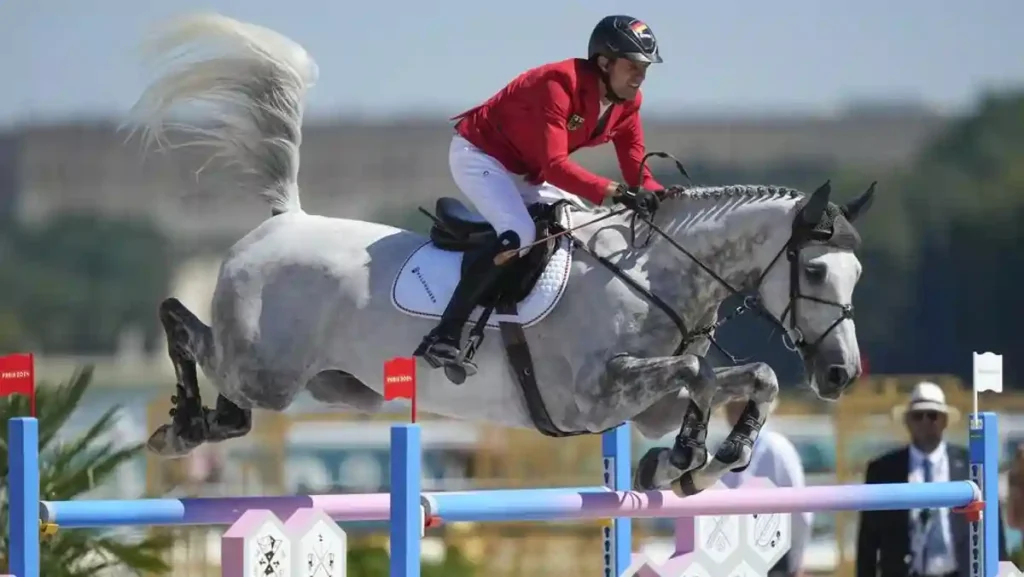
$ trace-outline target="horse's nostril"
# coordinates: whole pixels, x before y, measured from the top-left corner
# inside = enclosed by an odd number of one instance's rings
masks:
[[[845,386],[850,380],[850,374],[844,366],[840,365],[834,365],[828,368],[828,379],[830,383],[839,386]]]

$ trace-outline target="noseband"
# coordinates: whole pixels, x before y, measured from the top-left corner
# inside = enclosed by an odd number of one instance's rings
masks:
[[[845,304],[820,298],[800,292],[800,251],[806,244],[792,243],[785,248],[785,253],[789,262],[790,272],[789,302],[783,313],[781,322],[776,321],[784,330],[782,338],[785,346],[792,351],[800,351],[806,359],[815,355],[822,340],[843,321],[854,319],[854,309],[852,304]],[[809,344],[797,324],[798,304],[802,299],[839,308],[840,313],[829,327],[816,339]],[[788,330],[784,323],[787,316],[790,320]],[[774,317],[768,315],[771,320],[775,321]],[[794,339],[793,334],[797,335]]]
[[[831,239],[832,232],[816,230],[815,223],[806,223],[798,215],[794,222],[790,237],[755,282],[746,292],[733,286],[649,219],[634,213],[630,223],[632,245],[634,249],[646,247],[655,233],[696,264],[732,294],[744,297],[741,305],[715,322],[689,331],[680,315],[663,300],[638,283],[607,258],[596,254],[570,232],[569,236],[575,247],[582,249],[667,315],[677,327],[683,338],[672,356],[677,356],[698,339],[705,338],[734,364],[742,362],[727,351],[718,343],[714,335],[715,331],[729,321],[751,311],[767,319],[781,331],[783,344],[792,352],[800,352],[805,359],[814,357],[822,340],[842,322],[854,316],[853,306],[801,293],[800,272],[800,251],[810,245],[824,243]],[[779,320],[764,306],[759,290],[767,275],[780,260],[783,254],[788,258],[790,279],[789,301]],[[808,342],[797,324],[798,304],[802,299],[836,307],[841,312],[832,324],[814,342]],[[648,152],[639,166],[641,175],[649,157],[654,156],[672,160],[679,172],[689,180],[683,164],[670,154],[662,152]],[[646,224],[649,230],[647,237],[640,245],[636,245],[636,224],[638,220]],[[664,198],[674,198],[683,193],[685,188],[671,187]]]

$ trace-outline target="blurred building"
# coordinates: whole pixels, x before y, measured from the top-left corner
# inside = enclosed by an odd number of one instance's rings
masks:
[[[203,314],[221,251],[268,216],[268,207],[237,184],[230,172],[214,166],[202,170],[207,159],[201,149],[180,148],[164,153],[141,155],[139,139],[113,122],[24,127],[0,136],[0,214],[25,222],[38,222],[59,211],[82,209],[107,215],[153,220],[172,240],[178,253],[195,257],[179,271],[178,290],[196,296],[185,300]],[[824,162],[830,165],[885,169],[907,163],[947,119],[918,108],[894,110],[859,109],[832,117],[732,118],[686,120],[647,118],[645,125],[648,149],[669,151],[685,161],[752,168],[796,162]],[[448,172],[447,154],[452,128],[443,120],[394,119],[389,122],[362,123],[357,120],[306,124],[301,151],[300,183],[304,208],[312,213],[359,218],[379,218],[381,214],[411,213],[415,205],[431,206],[437,196],[458,194]],[[612,147],[578,152],[575,159],[597,172],[611,176],[619,174]],[[216,187],[222,192],[212,195],[207,190]]]
[[[139,140],[112,124],[89,124],[28,127],[0,139],[0,175],[15,168],[17,185],[13,197],[0,194],[0,202],[9,203],[20,221],[37,221],[56,211],[81,208],[112,215],[151,218],[178,242],[218,243],[238,238],[267,216],[266,205],[238,190],[230,196],[204,194],[204,189],[224,182],[216,168],[196,175],[205,162],[198,149],[179,149],[167,154],[140,155]],[[304,207],[311,212],[360,218],[414,203],[430,203],[436,196],[453,194],[455,188],[448,173],[447,152],[452,128],[445,121],[397,120],[387,124],[362,124],[355,122],[309,125],[304,130],[300,179]],[[647,120],[648,149],[669,150],[687,162],[699,161],[752,167],[790,161],[824,160],[838,164],[866,167],[890,167],[907,162],[946,119],[924,112],[903,112],[897,115],[871,111],[831,118],[734,119],[675,121]],[[588,167],[611,176],[618,173],[612,148],[579,152],[575,157]]]

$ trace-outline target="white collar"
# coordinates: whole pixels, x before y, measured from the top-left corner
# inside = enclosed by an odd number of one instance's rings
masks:
[[[921,464],[924,460],[928,460],[934,465],[940,464],[947,454],[947,448],[944,439],[934,450],[926,454],[912,444],[910,446],[911,464],[914,466]]]

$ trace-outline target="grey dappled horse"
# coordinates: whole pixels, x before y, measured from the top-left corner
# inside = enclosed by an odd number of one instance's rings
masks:
[[[763,362],[712,369],[704,359],[718,325],[717,308],[732,293],[750,294],[738,312],[762,314],[804,358],[810,386],[822,399],[836,400],[860,373],[860,358],[850,302],[862,268],[854,252],[860,240],[851,223],[868,208],[874,188],[842,208],[830,202],[828,183],[809,196],[773,185],[681,189],[664,201],[653,225],[639,224],[652,239],[639,248],[632,239],[637,222],[628,211],[562,204],[577,229],[570,231],[574,248],[560,301],[540,322],[520,331],[532,355],[532,372],[549,425],[560,436],[597,433],[630,420],[647,439],[680,430],[674,447],[654,449],[640,460],[634,483],[640,489],[667,488],[689,495],[712,485],[725,471],[743,468],[779,387],[773,370]],[[307,214],[301,209],[297,180],[304,97],[318,75],[315,63],[299,45],[272,31],[212,14],[178,19],[155,39],[156,55],[186,57],[190,45],[214,48],[202,61],[187,62],[162,76],[145,91],[135,109],[148,144],[161,142],[169,112],[182,102],[197,101],[213,105],[213,123],[192,130],[194,144],[210,146],[211,154],[244,168],[255,184],[250,192],[269,202],[273,214],[227,251],[212,299],[209,327],[173,297],[159,307],[178,381],[171,421],[154,432],[147,446],[162,456],[182,456],[200,444],[243,436],[250,431],[252,407],[282,411],[305,389],[318,401],[365,412],[382,408],[382,366],[386,359],[410,354],[435,321],[401,312],[388,296],[403,263],[429,240],[420,234],[377,223]],[[523,381],[512,372],[499,339],[483,340],[476,355],[479,373],[461,387],[420,363],[418,405],[429,413],[501,426],[537,428],[537,408],[524,399]],[[732,398],[750,399],[743,417],[710,460],[704,443],[712,409]],[[214,409],[203,407],[197,383],[197,365],[220,391]],[[457,274],[457,264],[434,274]]]

